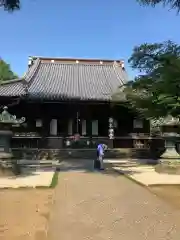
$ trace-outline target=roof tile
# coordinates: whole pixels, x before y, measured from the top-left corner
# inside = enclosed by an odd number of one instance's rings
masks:
[[[110,100],[112,95],[117,89],[119,87],[127,83],[128,80],[126,72],[121,66],[115,63],[111,62],[96,63],[90,61],[75,63],[77,62],[61,60],[63,61],[41,61],[38,57],[34,62],[25,76],[25,80],[28,84],[28,93],[30,98],[62,99],[96,100]],[[25,94],[25,90],[22,82],[17,82],[19,83],[14,83],[0,86],[0,95],[18,95]]]
[[[25,94],[25,91],[24,86],[21,80],[13,81],[13,80],[11,81],[6,82],[8,83],[4,83],[0,85],[0,96],[6,96],[4,97],[13,96],[20,96]]]

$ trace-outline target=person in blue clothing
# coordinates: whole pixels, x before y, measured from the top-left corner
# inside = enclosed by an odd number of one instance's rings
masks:
[[[99,167],[100,170],[104,170],[104,166],[103,161],[104,153],[107,148],[108,147],[104,144],[98,144],[97,149],[97,159]]]

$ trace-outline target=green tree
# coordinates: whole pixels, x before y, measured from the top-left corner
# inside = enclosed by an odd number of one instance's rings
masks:
[[[159,4],[163,4],[164,6],[168,6],[173,9],[176,9],[179,13],[180,9],[180,0],[135,0],[138,2],[142,5],[147,6],[145,5],[154,7]]]
[[[1,59],[0,60],[0,82],[10,80],[17,78],[17,75],[13,73],[11,69],[9,64],[8,64],[4,61]]]
[[[179,12],[180,8],[180,0],[135,0],[138,2],[143,5],[149,5],[154,7],[159,4],[163,4],[165,7],[166,5],[169,6],[171,8],[177,9]],[[12,11],[20,9],[20,0],[0,0],[0,6],[4,8],[5,10]]]
[[[145,117],[149,119],[157,117],[165,116],[169,114],[180,117],[180,46],[170,41],[167,42],[151,44],[143,44],[139,46],[134,48],[133,53],[129,61],[129,62],[133,69],[137,69],[140,73],[135,79],[134,81],[130,82],[124,91],[126,94],[127,99],[131,106],[136,109],[141,114]],[[123,94],[119,91],[115,95],[116,100]]]
[[[20,1],[18,0],[0,0],[0,7],[4,8],[4,10],[11,11],[17,10],[20,9]]]

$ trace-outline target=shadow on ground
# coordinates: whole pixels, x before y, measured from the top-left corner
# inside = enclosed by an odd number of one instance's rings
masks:
[[[142,164],[138,162],[131,159],[118,161],[110,162],[105,161],[104,166],[105,170],[103,171],[99,171],[94,169],[94,164],[93,160],[87,159],[65,159],[67,160],[60,161],[60,162],[57,167],[57,171],[61,172],[76,171],[80,171],[88,173],[96,173],[116,176],[120,175],[129,174],[137,174],[142,172],[137,170],[139,169],[133,170],[128,169],[131,168],[142,165],[148,168],[150,165],[142,163]],[[55,171],[56,167],[49,166],[49,167],[42,166],[40,167],[36,166],[38,167],[28,168],[23,168],[21,174],[16,176],[4,176],[4,177],[13,178],[19,178],[17,177],[23,178],[35,175],[37,174],[36,171]],[[123,168],[123,172],[119,169],[120,167]]]
[[[62,161],[59,165],[59,166],[57,170],[60,172],[76,171],[80,171],[88,173],[97,173],[110,175],[117,176],[119,175],[141,173],[141,171],[135,170],[122,170],[124,171],[117,170],[114,168],[119,167],[126,168],[133,167],[137,166],[137,163],[127,162],[122,161],[122,163],[110,163],[108,162],[104,163],[104,168],[106,169],[102,171],[94,169],[94,165],[93,160],[76,160],[72,159],[74,160],[70,160]],[[148,168],[148,165],[147,166]]]

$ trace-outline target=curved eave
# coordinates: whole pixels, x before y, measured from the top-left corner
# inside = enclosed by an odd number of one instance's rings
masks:
[[[23,79],[17,79],[10,81],[4,83],[0,85],[0,96],[21,96],[25,95],[31,99],[37,99],[41,100],[45,99],[56,100],[68,100],[72,99],[82,101],[105,101],[110,102],[115,101],[111,98],[113,94],[119,86],[126,84],[128,80],[126,71],[119,65],[112,63],[96,64],[89,62],[81,64],[79,63],[67,63],[65,60],[57,62],[51,62],[43,61],[37,57],[29,68]],[[117,102],[121,101],[125,101],[124,93],[122,93],[122,98],[117,100]]]
[[[5,97],[16,97],[25,95],[25,91],[23,83],[23,80],[21,79],[17,79],[15,80],[7,81],[2,83],[1,85],[0,83],[0,96]]]

